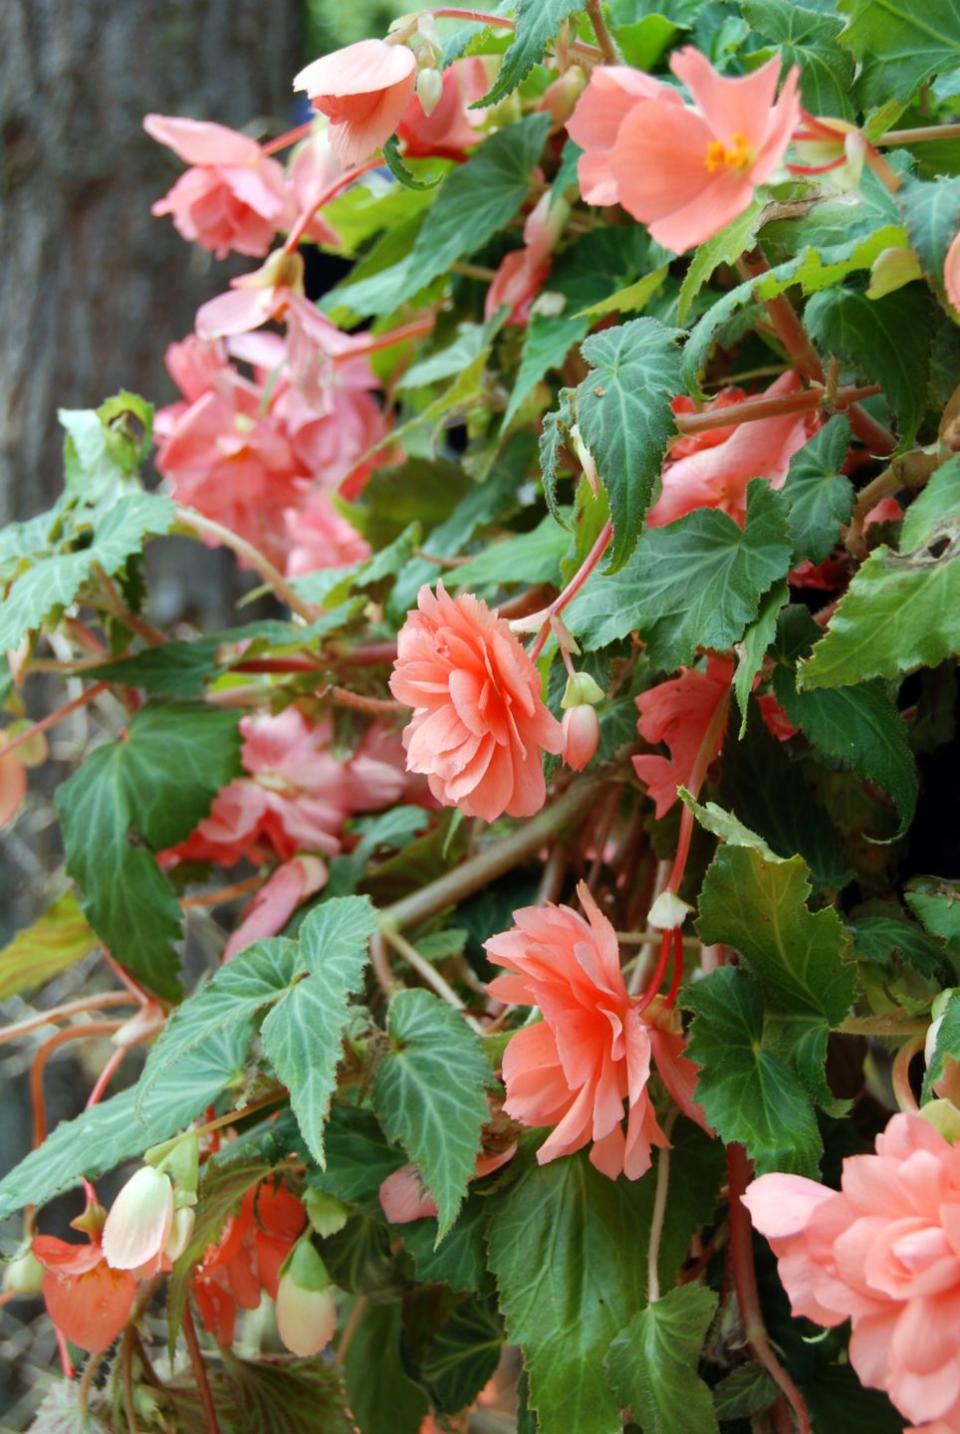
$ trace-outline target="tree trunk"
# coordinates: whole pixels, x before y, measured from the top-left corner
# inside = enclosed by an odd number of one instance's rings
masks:
[[[91,407],[123,386],[163,402],[173,395],[162,361],[166,344],[190,331],[197,305],[224,288],[235,267],[215,263],[177,236],[168,218],[153,219],[149,205],[167,190],[183,166],[142,131],[142,116],[149,111],[216,120],[238,128],[255,124],[259,133],[288,126],[298,54],[298,0],[1,0],[0,13],[0,525],[48,507],[62,487],[57,407]]]

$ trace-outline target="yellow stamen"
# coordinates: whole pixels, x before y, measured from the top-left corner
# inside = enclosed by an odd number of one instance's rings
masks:
[[[745,169],[752,163],[754,156],[750,148],[746,137],[738,131],[731,136],[729,144],[717,139],[711,141],[707,147],[704,159],[706,169],[711,173],[724,169],[736,171]]]

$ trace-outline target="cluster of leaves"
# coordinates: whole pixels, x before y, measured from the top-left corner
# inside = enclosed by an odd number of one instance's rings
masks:
[[[675,260],[636,226],[579,202],[575,147],[539,108],[558,49],[596,39],[584,7],[569,0],[518,0],[512,34],[474,20],[452,32],[446,54],[499,57],[483,143],[463,165],[410,161],[440,183],[351,188],[328,207],[352,270],[320,303],[341,326],[388,330],[429,305],[437,324],[417,354],[378,354],[402,461],[378,469],[344,512],[374,550],[370,560],[293,584],[314,621],[278,619],[218,633],[165,639],[147,624],[142,545],[182,521],[167,497],[144,490],[137,475],[150,450],[150,407],[125,393],[95,412],[64,413],[66,492],[51,512],[0,533],[0,648],[13,654],[2,695],[19,712],[14,676],[53,631],[98,625],[106,650],[88,672],[127,704],[123,729],[93,750],[57,792],[70,890],[0,954],[0,996],[30,990],[101,946],[169,1013],[137,1083],[60,1127],[0,1183],[0,1216],[49,1201],[200,1121],[235,1112],[235,1137],[204,1161],[197,1231],[170,1274],[169,1319],[175,1336],[195,1266],[251,1186],[278,1170],[345,1203],[346,1226],[316,1242],[344,1301],[342,1367],[226,1360],[212,1385],[225,1427],[415,1434],[428,1413],[450,1418],[473,1404],[512,1344],[523,1352],[517,1430],[611,1434],[627,1416],[647,1434],[739,1433],[776,1398],[768,1374],[749,1357],[724,1278],[723,1145],[743,1145],[758,1172],[788,1170],[835,1182],[841,1157],[864,1146],[886,1119],[884,1081],[897,1031],[923,1031],[939,995],[960,980],[960,921],[953,846],[929,838],[954,829],[956,658],[960,653],[960,484],[957,320],[943,290],[944,257],[960,223],[960,146],[942,141],[897,147],[895,194],[868,168],[855,192],[833,197],[810,179],[787,180],[687,258]],[[241,773],[235,657],[267,659],[256,703],[320,713],[353,645],[391,641],[425,581],[500,603],[531,586],[561,590],[611,521],[613,543],[563,615],[604,695],[596,775],[522,829],[469,832],[458,816],[405,806],[353,823],[349,850],[331,860],[328,883],[280,936],[250,945],[183,999],[183,883],[210,871],[165,872],[156,856],[190,836],[223,785]],[[736,703],[703,802],[684,796],[698,823],[684,893],[697,911],[686,935],[738,955],[681,993],[700,1100],[716,1138],[681,1120],[645,1179],[608,1181],[580,1155],[538,1166],[538,1139],[498,1115],[503,1032],[479,1033],[462,1015],[489,974],[481,944],[537,893],[539,854],[558,840],[568,868],[587,870],[626,919],[624,887],[676,847],[676,812],[657,823],[627,761],[639,695],[710,651],[736,654]],[[744,74],[776,51],[798,66],[810,111],[861,124],[868,137],[950,118],[956,108],[960,37],[953,0],[899,8],[869,0],[816,3],[608,0],[605,21],[626,62],[663,75],[672,48],[691,41],[721,69]],[[662,528],[644,525],[676,427],[672,403],[791,363],[765,306],[788,299],[832,384],[876,386],[858,434],[851,413],[830,415],[794,456],[782,489],[751,481],[743,523],[704,507]],[[771,1278],[768,1316],[819,1430],[900,1427],[890,1405],[855,1384],[839,1334],[812,1345],[788,1324]],[[522,208],[540,184],[572,211],[540,304],[525,327],[484,319],[485,275],[513,245]],[[383,1180],[413,1161],[438,1215],[391,1227],[377,1197]],[[152,1392],[156,1428],[205,1428],[196,1392],[176,1381]],[[370,963],[381,929],[406,930],[435,978],[425,983],[398,955],[388,979]],[[960,994],[948,998],[926,1085],[960,1052]],[[903,521],[862,532],[866,489],[902,497]],[[589,863],[555,813],[590,822],[609,811]],[[878,263],[891,249],[913,252],[903,285],[877,294]],[[558,715],[565,677],[554,643],[541,658],[545,694]],[[475,1182],[478,1156],[517,1137],[519,1151],[501,1171]],[[760,718],[759,696],[774,696],[795,735],[779,744]],[[835,604],[800,576],[829,560],[841,570]],[[338,745],[350,751],[364,720],[350,707],[336,710]],[[361,696],[384,696],[387,665],[371,662]],[[56,1400],[35,1428],[71,1427]],[[584,444],[600,477],[595,491],[581,476]],[[869,441],[888,430],[891,450],[879,460]],[[618,866],[603,857],[612,830]]]

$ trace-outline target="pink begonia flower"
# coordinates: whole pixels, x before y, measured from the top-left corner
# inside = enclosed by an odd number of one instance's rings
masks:
[[[581,193],[586,203],[603,206],[617,204],[620,199],[619,181],[612,168],[611,159],[621,125],[638,101],[655,99],[664,104],[682,107],[681,97],[675,90],[648,75],[627,66],[598,66],[592,70],[589,84],[581,96],[566,127],[570,137],[585,153],[578,158],[578,177]]]
[[[303,233],[303,237],[323,246],[336,247],[340,244],[339,236],[318,208],[318,203],[342,173],[342,165],[333,152],[329,136],[321,131],[313,134],[294,150],[288,165],[288,177],[297,216],[313,209],[312,218]]]
[[[418,1165],[407,1164],[386,1177],[380,1184],[378,1198],[385,1217],[390,1224],[406,1224],[425,1218],[438,1216],[438,1209],[433,1198],[425,1188]],[[470,1181],[481,1179],[506,1165],[516,1153],[517,1144],[514,1140],[503,1151],[478,1156]]]
[[[677,395],[671,401],[671,409],[674,414],[712,413],[737,404],[749,396],[746,391],[738,387],[728,387],[721,390],[711,399],[701,406],[687,395]],[[670,458],[674,461],[704,449],[711,448],[725,441],[735,430],[736,425],[722,425],[696,434],[684,435],[672,442],[670,446]]]
[[[191,1287],[203,1324],[222,1346],[231,1345],[234,1335],[237,1309],[257,1309],[264,1289],[273,1300],[277,1297],[280,1271],[292,1247],[302,1234],[307,1222],[306,1212],[301,1202],[282,1185],[267,1181],[248,1189],[238,1213],[228,1218],[218,1243],[208,1248],[194,1274]]]
[[[719,705],[728,695],[733,677],[733,665],[730,659],[710,654],[705,671],[682,667],[678,676],[645,691],[635,699],[639,712],[638,733],[649,744],[665,742],[671,752],[669,758],[654,754],[634,756],[632,762],[637,775],[646,786],[648,796],[656,802],[655,817],[661,819],[677,800],[677,787],[688,786],[699,750]],[[720,755],[725,732],[719,731],[710,760]]]
[[[588,703],[581,703],[565,711],[562,720],[562,757],[565,763],[576,771],[582,771],[592,759],[597,750],[600,734],[600,725],[596,708]]]
[[[166,369],[186,401],[182,407],[194,401],[216,385],[228,364],[227,350],[221,341],[205,341],[192,334],[167,346],[164,358]],[[168,408],[159,413],[168,413]]]
[[[555,1126],[536,1155],[541,1164],[592,1145],[589,1160],[603,1175],[638,1179],[651,1165],[651,1147],[670,1144],[659,1126],[648,1088],[652,1061],[669,1092],[686,1115],[704,1125],[703,1115],[692,1099],[698,1070],[685,1056],[679,1016],[657,998],[641,1016],[623,981],[615,930],[596,904],[583,881],[577,891],[586,919],[567,906],[527,907],[514,912],[515,927],[484,943],[489,960],[512,973],[497,977],[487,988],[492,996],[507,1003],[538,1006],[543,1021],[514,1033],[504,1053],[505,1112],[527,1127]],[[628,1106],[624,1130],[624,1100]]]
[[[695,452],[686,447],[686,456],[668,459],[662,474],[660,496],[647,515],[647,526],[662,527],[700,507],[718,508],[733,517],[742,527],[745,518],[747,486],[751,478],[764,478],[775,490],[783,487],[792,457],[807,442],[817,423],[809,413],[790,413],[725,428],[722,438],[699,444]],[[785,372],[764,392],[763,397],[775,397],[800,391],[801,381],[793,370]]]
[[[231,250],[254,258],[267,255],[276,232],[292,223],[293,210],[281,163],[264,155],[255,140],[219,124],[148,113],[142,123],[151,137],[172,150],[191,167],[180,177],[166,196],[151,207],[155,216],[170,214],[180,235],[224,259]]]
[[[198,337],[207,341],[244,334],[271,320],[282,319],[293,297],[303,297],[303,261],[299,253],[287,253],[280,249],[272,252],[260,268],[231,279],[229,290],[209,300],[200,307],[195,316],[195,330]]]
[[[53,1236],[41,1235],[33,1240],[33,1253],[44,1269],[42,1292],[49,1317],[66,1340],[91,1354],[98,1354],[108,1349],[130,1319],[137,1290],[137,1280],[130,1271],[113,1269],[108,1263],[98,1234],[83,1243],[70,1243]]]
[[[517,817],[534,815],[543,805],[546,793],[541,752],[560,753],[561,727],[542,702],[540,675],[506,622],[470,593],[450,597],[440,582],[435,595],[426,584],[418,594],[418,609],[410,612],[398,636],[398,654],[389,684],[394,697],[416,710],[403,735],[408,770],[426,775],[433,795],[445,805],[455,805],[466,814],[492,821],[504,813]]]
[[[948,299],[953,308],[960,313],[960,233],[958,233],[949,246],[944,263],[944,282]]]
[[[365,539],[334,507],[327,492],[313,489],[298,507],[285,510],[284,515],[290,545],[286,562],[286,575],[293,577],[322,569],[336,568],[362,561],[370,556],[371,548]]]
[[[122,1187],[109,1211],[103,1228],[102,1239],[104,1253],[109,1264],[116,1269],[137,1270],[163,1253],[172,1229],[174,1213],[174,1193],[170,1177],[149,1165],[143,1165]]]
[[[953,1146],[922,1116],[897,1113],[876,1140],[876,1153],[846,1158],[838,1192],[796,1175],[768,1174],[752,1182],[742,1198],[758,1231],[769,1239],[794,1313],[829,1328],[851,1319],[850,1361],[863,1385],[883,1390],[903,1416],[924,1428],[960,1431],[960,1345],[956,1339],[960,1312],[960,1147]]]
[[[772,693],[758,695],[756,699],[761,716],[769,732],[780,742],[785,742],[797,734],[798,730],[789,719],[785,711]]]
[[[550,273],[553,249],[562,230],[567,216],[567,209],[561,201],[554,201],[551,208],[551,193],[544,193],[526,220],[523,233],[524,247],[510,252],[503,258],[487,291],[485,302],[485,319],[489,322],[504,305],[508,307],[507,325],[522,326],[528,323],[533,302]]]
[[[407,46],[376,39],[366,39],[321,57],[299,72],[293,82],[293,89],[306,92],[313,107],[330,119],[330,142],[337,157],[344,166],[358,164],[373,155],[395,131],[415,90],[417,65],[413,53]]]
[[[863,528],[865,532],[874,524],[898,521],[904,516],[904,511],[897,498],[888,496],[879,500],[866,514],[863,521]]]
[[[680,254],[716,234],[750,205],[756,186],[769,179],[781,161],[800,116],[797,67],[790,70],[778,100],[774,100],[781,62],[776,57],[754,72],[739,78],[723,77],[691,46],[671,56],[671,70],[693,96],[697,109],[685,105],[678,94],[661,83],[622,67],[598,67],[567,128],[572,138],[587,151],[579,163],[581,190],[588,203],[620,203],[633,217],[647,225],[654,241]]]
[[[344,822],[352,813],[379,810],[398,801],[406,788],[404,774],[385,752],[376,727],[369,728],[352,758],[339,762],[329,750],[333,726],[328,718],[312,726],[295,706],[276,716],[244,717],[239,725],[244,738],[242,761],[248,776],[233,780],[216,795],[210,813],[185,841],[161,854],[165,865],[175,861],[212,861],[227,867],[244,858],[259,862],[272,854],[287,862],[300,851],[334,856],[340,850],[340,835]]]
[[[240,924],[232,933],[224,949],[222,960],[227,962],[256,941],[277,935],[286,925],[297,908],[312,895],[323,888],[327,881],[327,868],[320,858],[308,855],[296,857],[276,868],[242,913]]]
[[[409,157],[443,157],[459,160],[465,157],[465,152],[482,138],[481,130],[486,110],[469,108],[487,92],[489,85],[486,64],[480,56],[456,60],[443,71],[441,98],[428,117],[416,96],[410,99],[397,128],[398,138],[403,142],[405,155]]]

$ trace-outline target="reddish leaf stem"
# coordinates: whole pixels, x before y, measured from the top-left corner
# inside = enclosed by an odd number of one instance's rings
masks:
[[[261,153],[266,156],[272,155],[295,144],[301,140],[309,136],[313,128],[313,121],[311,120],[283,133],[274,139],[261,144]]]
[[[44,732],[57,725],[69,715],[87,705],[108,689],[108,682],[100,681],[84,691],[80,696],[63,705],[19,733],[0,748],[0,759],[4,758],[35,736]]]
[[[43,1093],[43,1077],[46,1066],[51,1056],[63,1045],[74,1040],[102,1037],[114,1034],[120,1027],[121,1022],[108,1022],[104,1021],[72,1026],[59,1031],[38,1048],[32,1062],[29,1075],[29,1085],[33,1114],[33,1144],[35,1148],[41,1145],[46,1135],[46,1114]]]
[[[220,1427],[189,1301],[184,1304],[182,1316],[182,1325],[188,1352],[203,1410],[207,1434],[221,1434]]]
[[[559,614],[578,593],[594,570],[610,542],[613,533],[612,522],[607,520],[581,566],[560,594],[541,612],[523,620],[525,627],[532,628],[538,619],[541,625],[529,652],[530,659],[535,662],[545,644],[550,631],[551,619]]]
[[[725,428],[791,413],[816,410],[824,401],[824,390],[812,388],[772,397],[760,396],[749,398],[722,410],[675,415],[675,424],[684,436],[695,435],[721,427]],[[878,385],[841,387],[831,405],[836,409],[844,409],[862,399],[876,395],[881,391]]]
[[[67,1019],[73,1015],[88,1010],[99,1009],[121,1005],[131,1006],[137,1004],[137,998],[125,992],[112,991],[77,999],[38,1013],[19,1022],[0,1029],[0,1044],[13,1040],[43,1026]]]
[[[295,250],[316,213],[335,198],[339,193],[365,174],[381,165],[382,161],[378,155],[344,172],[323,191],[317,200],[299,215],[284,244],[282,252],[288,255]]]
[[[811,1434],[811,1421],[801,1393],[774,1353],[764,1324],[758,1293],[753,1257],[750,1216],[741,1199],[752,1172],[745,1148],[737,1143],[727,1146],[729,1193],[729,1226],[731,1267],[735,1289],[747,1340],[757,1359],[768,1371],[788,1401],[796,1419],[799,1434]]]

